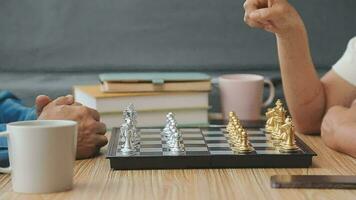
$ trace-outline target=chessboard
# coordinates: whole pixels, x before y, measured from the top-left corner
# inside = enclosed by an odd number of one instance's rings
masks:
[[[138,129],[138,135],[139,143],[136,151],[128,153],[121,151],[122,143],[120,136],[120,128],[113,128],[108,150],[107,157],[110,161],[111,168],[118,170],[149,169],[176,169],[199,168],[305,168],[311,166],[313,156],[316,156],[315,152],[310,148],[299,138],[295,135],[295,142],[299,149],[298,151],[286,153],[281,153],[273,143],[270,134],[264,132],[263,128],[247,128],[246,131],[250,142],[254,150],[252,152],[242,153],[235,151],[225,127],[221,125],[212,125],[206,128],[180,128],[182,135],[185,152],[174,152],[170,151],[162,134],[162,129],[158,128],[142,128]]]

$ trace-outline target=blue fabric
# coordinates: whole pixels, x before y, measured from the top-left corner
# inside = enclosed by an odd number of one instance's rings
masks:
[[[15,96],[8,91],[0,91],[0,132],[6,130],[6,123],[8,123],[18,121],[33,120],[37,119],[35,108],[29,108],[22,105],[20,100]],[[8,157],[7,146],[8,148],[7,142],[7,138],[3,137],[0,137],[0,166],[4,164],[4,163],[8,163]]]

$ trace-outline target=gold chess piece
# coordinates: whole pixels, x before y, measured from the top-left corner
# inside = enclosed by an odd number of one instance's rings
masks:
[[[245,130],[242,130],[241,135],[240,144],[237,149],[239,151],[237,152],[244,153],[248,153],[253,151],[254,150],[249,141],[248,140],[247,134]]]
[[[272,133],[271,135],[272,139],[276,140],[276,139],[278,140],[279,136],[280,138],[279,131],[280,127],[284,124],[286,117],[286,110],[283,106],[283,104],[279,98],[276,102],[276,105],[273,109],[273,117],[270,119],[274,122],[272,123],[273,125]]]
[[[232,131],[233,125],[233,120],[236,119],[236,115],[235,112],[231,111],[230,113],[229,111],[229,119],[228,123],[226,127],[227,132],[231,133],[230,132]]]
[[[235,138],[237,133],[237,120],[235,119],[233,119],[231,125],[229,135],[230,138]]]
[[[266,133],[271,133],[273,131],[274,127],[274,121],[273,116],[274,118],[273,114],[274,116],[274,109],[270,108],[268,108],[266,113],[265,114],[267,120],[266,121],[265,129]]]
[[[231,141],[234,147],[239,147],[241,142],[241,133],[243,129],[241,125],[238,125],[235,130],[236,130],[234,137]]]
[[[238,130],[240,126],[240,125],[237,119],[234,119],[232,125],[232,130],[230,135],[229,133],[230,141],[234,146],[237,146],[239,142],[239,135]]]
[[[290,117],[287,117],[285,121],[285,123],[281,128],[281,129],[285,135],[285,141],[281,142],[280,151],[283,152],[294,152],[299,150],[298,146],[296,145],[295,138],[295,133],[294,126]]]

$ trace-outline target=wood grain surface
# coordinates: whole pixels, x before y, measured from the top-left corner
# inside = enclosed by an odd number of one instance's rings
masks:
[[[273,175],[306,175],[310,174],[315,175],[356,175],[356,159],[333,151],[326,147],[318,136],[307,136],[299,135],[319,156],[313,158],[313,167],[306,169],[207,169],[185,170],[150,170],[128,171],[114,171],[110,169],[109,161],[105,159],[106,148],[102,150],[102,155],[92,159],[76,161],[74,181],[74,188],[69,191],[60,193],[33,195],[14,193],[12,189],[10,176],[5,174],[0,174],[0,199],[41,199],[48,200],[101,199],[109,200],[112,199],[180,199],[263,199],[281,199],[285,200],[300,199],[356,199],[356,190],[334,190],[326,189],[322,190],[314,189],[274,189],[270,187],[270,177]]]

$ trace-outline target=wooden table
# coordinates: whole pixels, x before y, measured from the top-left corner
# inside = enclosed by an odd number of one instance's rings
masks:
[[[356,190],[330,190],[302,189],[272,189],[270,186],[270,176],[278,174],[305,175],[309,174],[312,175],[320,174],[331,175],[356,175],[356,159],[333,151],[327,148],[318,136],[299,136],[319,155],[313,159],[313,167],[306,169],[208,169],[186,170],[154,170],[132,171],[112,171],[109,166],[109,161],[105,159],[104,155],[92,159],[76,161],[74,182],[75,186],[71,191],[51,194],[33,195],[20,194],[12,192],[11,180],[9,175],[0,174],[0,199],[52,199],[56,200],[81,199],[103,199],[107,200],[112,199],[218,199],[282,199],[286,200],[297,199],[356,199]],[[102,154],[106,153],[105,147]]]

